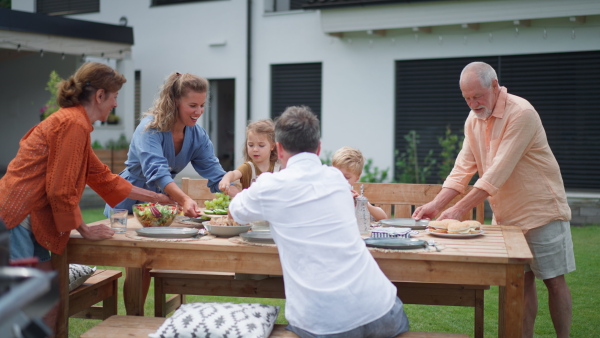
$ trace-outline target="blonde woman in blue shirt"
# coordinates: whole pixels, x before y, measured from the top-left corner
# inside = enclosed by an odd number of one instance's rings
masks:
[[[181,206],[185,215],[191,217],[199,217],[199,209],[197,203],[183,192],[174,181],[175,176],[190,163],[199,175],[207,179],[211,192],[219,192],[218,185],[225,173],[215,154],[213,145],[206,131],[196,123],[204,112],[209,84],[206,79],[189,73],[173,73],[166,80],[153,107],[147,111],[135,131],[132,138],[125,170],[119,174],[135,186],[166,194]],[[142,202],[127,198],[115,207],[131,210],[133,205]],[[105,216],[109,213],[110,207],[106,205]]]

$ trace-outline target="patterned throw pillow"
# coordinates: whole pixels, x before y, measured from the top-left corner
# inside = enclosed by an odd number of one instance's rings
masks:
[[[280,307],[255,303],[191,303],[181,305],[179,309],[169,318],[165,321],[157,331],[148,336],[154,338],[183,337],[207,337],[216,338],[220,337],[237,338],[247,337],[260,338],[265,338],[269,336],[273,328],[279,312]]]
[[[96,270],[96,267],[92,268],[88,266],[84,265],[74,264],[69,264],[69,292],[75,289],[84,283]]]

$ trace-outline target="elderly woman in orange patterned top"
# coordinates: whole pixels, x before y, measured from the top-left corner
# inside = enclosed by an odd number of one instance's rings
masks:
[[[118,175],[112,173],[109,168],[100,161],[92,150],[90,134],[93,129],[92,122],[106,120],[112,109],[117,106],[118,91],[127,79],[110,67],[101,63],[89,62],[81,66],[73,76],[59,84],[57,102],[61,108],[34,127],[21,139],[17,156],[10,162],[6,174],[0,181],[0,222],[4,222],[9,230],[11,259],[37,257],[42,270],[51,270],[50,252],[61,254],[66,246],[71,230],[76,229],[85,239],[100,240],[112,237],[115,232],[107,225],[87,226],[83,221],[79,203],[86,184],[99,194],[104,200],[113,205],[128,197],[150,202],[171,203],[169,196],[134,187]]]

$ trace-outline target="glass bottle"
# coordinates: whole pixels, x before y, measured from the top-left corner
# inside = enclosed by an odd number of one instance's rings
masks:
[[[368,199],[364,195],[364,185],[361,185],[360,195],[355,198],[356,202],[355,212],[358,226],[360,234],[369,234],[370,224],[370,214],[367,207],[368,203]]]

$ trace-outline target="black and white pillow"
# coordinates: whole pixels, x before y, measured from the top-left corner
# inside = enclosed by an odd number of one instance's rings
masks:
[[[69,264],[69,292],[75,289],[81,285],[91,276],[92,276],[96,269],[85,265],[73,264]]]
[[[267,338],[272,331],[279,312],[280,307],[255,303],[190,303],[181,305],[179,309],[169,318],[165,321],[157,331],[148,336],[154,338],[183,337],[207,337],[216,338],[220,337],[237,338],[247,337],[258,338]]]

